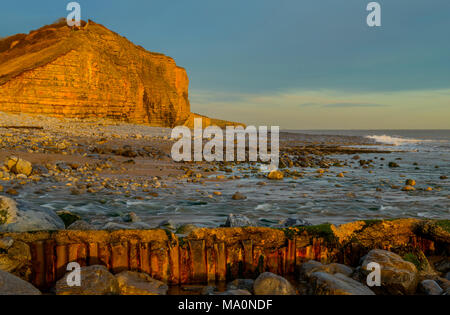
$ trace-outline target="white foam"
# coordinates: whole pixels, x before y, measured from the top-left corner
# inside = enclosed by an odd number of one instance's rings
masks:
[[[431,140],[416,139],[406,138],[396,137],[385,135],[371,135],[365,137],[374,140],[379,143],[389,144],[399,146],[399,145],[410,144],[426,142],[428,142]]]

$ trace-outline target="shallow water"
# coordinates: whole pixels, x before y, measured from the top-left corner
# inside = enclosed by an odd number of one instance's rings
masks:
[[[247,179],[207,182],[203,185],[198,183],[166,183],[171,187],[158,189],[159,197],[155,198],[137,190],[131,196],[117,195],[110,192],[72,196],[65,187],[57,188],[49,188],[46,194],[37,194],[33,191],[56,184],[32,184],[21,192],[17,199],[22,207],[33,208],[45,207],[56,211],[65,209],[78,214],[84,219],[100,226],[109,221],[122,222],[120,216],[133,211],[145,222],[157,227],[162,220],[171,219],[177,224],[191,223],[206,227],[216,227],[224,223],[230,213],[243,214],[256,221],[262,226],[277,226],[281,220],[294,217],[305,219],[314,224],[327,222],[338,224],[363,219],[388,219],[405,217],[443,219],[450,219],[450,183],[449,179],[441,180],[440,176],[450,174],[450,143],[443,139],[437,141],[405,141],[396,146],[377,146],[381,149],[389,149],[395,151],[390,154],[360,154],[361,159],[374,161],[374,167],[365,169],[360,167],[358,161],[352,160],[350,156],[337,155],[332,157],[342,160],[349,160],[350,165],[346,167],[332,167],[323,177],[317,178],[317,169],[297,169],[305,173],[305,177],[296,179],[287,178],[282,181],[270,181],[252,176]],[[407,178],[415,179],[417,183],[415,192],[401,192]],[[249,198],[236,202],[230,198],[237,190]],[[392,160],[399,164],[400,168],[390,168],[386,165]],[[344,178],[335,177],[339,172],[346,172]],[[236,170],[234,175],[252,174],[248,172],[240,172]],[[220,191],[222,196],[212,196],[214,191]],[[428,187],[434,188],[431,192],[420,190]],[[262,181],[268,182],[266,186],[256,185]],[[392,189],[392,184],[401,188]],[[139,201],[136,197],[145,198]]]

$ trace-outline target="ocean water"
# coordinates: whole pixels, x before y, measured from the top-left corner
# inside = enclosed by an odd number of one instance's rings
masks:
[[[205,184],[189,183],[171,183],[170,188],[158,190],[159,197],[137,200],[138,192],[131,196],[121,196],[103,193],[72,196],[65,190],[49,190],[48,194],[33,194],[32,189],[23,191],[18,199],[22,205],[31,208],[44,207],[55,211],[64,209],[77,213],[83,218],[99,226],[110,221],[121,222],[121,216],[131,211],[135,212],[145,222],[155,227],[163,220],[170,219],[176,224],[192,223],[205,227],[216,227],[225,223],[227,216],[231,213],[245,215],[262,226],[278,226],[282,220],[289,218],[303,218],[314,224],[328,223],[339,224],[356,220],[401,218],[408,217],[417,218],[450,219],[450,179],[440,179],[441,175],[450,177],[450,130],[420,130],[372,131],[368,130],[328,131],[289,131],[307,134],[353,136],[367,137],[378,142],[377,148],[393,151],[389,154],[359,154],[360,158],[366,160],[373,160],[373,167],[364,169],[349,155],[337,155],[332,157],[349,161],[349,167],[332,167],[323,177],[317,177],[317,169],[297,169],[305,174],[304,178],[293,179],[287,178],[282,181],[268,181],[266,186],[257,185],[262,179],[251,176],[247,179],[234,180],[222,182],[209,182]],[[413,179],[417,181],[416,191],[406,192],[401,190],[407,179]],[[231,196],[238,191],[247,196],[246,200],[238,201],[232,200]],[[389,168],[388,163],[392,161],[400,164],[399,168]],[[251,173],[235,169],[234,175],[242,175]],[[345,172],[345,178],[335,177],[339,172]],[[213,195],[213,191],[220,191],[222,196]],[[433,191],[425,191],[430,186]]]

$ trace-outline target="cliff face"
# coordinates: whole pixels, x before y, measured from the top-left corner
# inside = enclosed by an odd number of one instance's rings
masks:
[[[62,22],[41,28],[28,34],[20,34],[0,40],[0,111],[50,115],[48,116],[87,118],[100,117],[167,127],[185,123],[191,117],[188,90],[189,81],[185,69],[178,67],[172,58],[159,54],[149,52],[102,26],[92,22],[84,23],[80,29],[71,29]]]

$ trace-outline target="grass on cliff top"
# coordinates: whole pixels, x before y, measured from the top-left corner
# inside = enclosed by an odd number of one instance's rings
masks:
[[[307,232],[308,235],[317,237],[321,237],[327,240],[328,241],[334,241],[336,238],[331,228],[331,224],[329,223],[319,224],[321,225],[299,227],[283,229],[284,232],[287,238],[291,239],[298,235],[302,234],[303,232]]]

